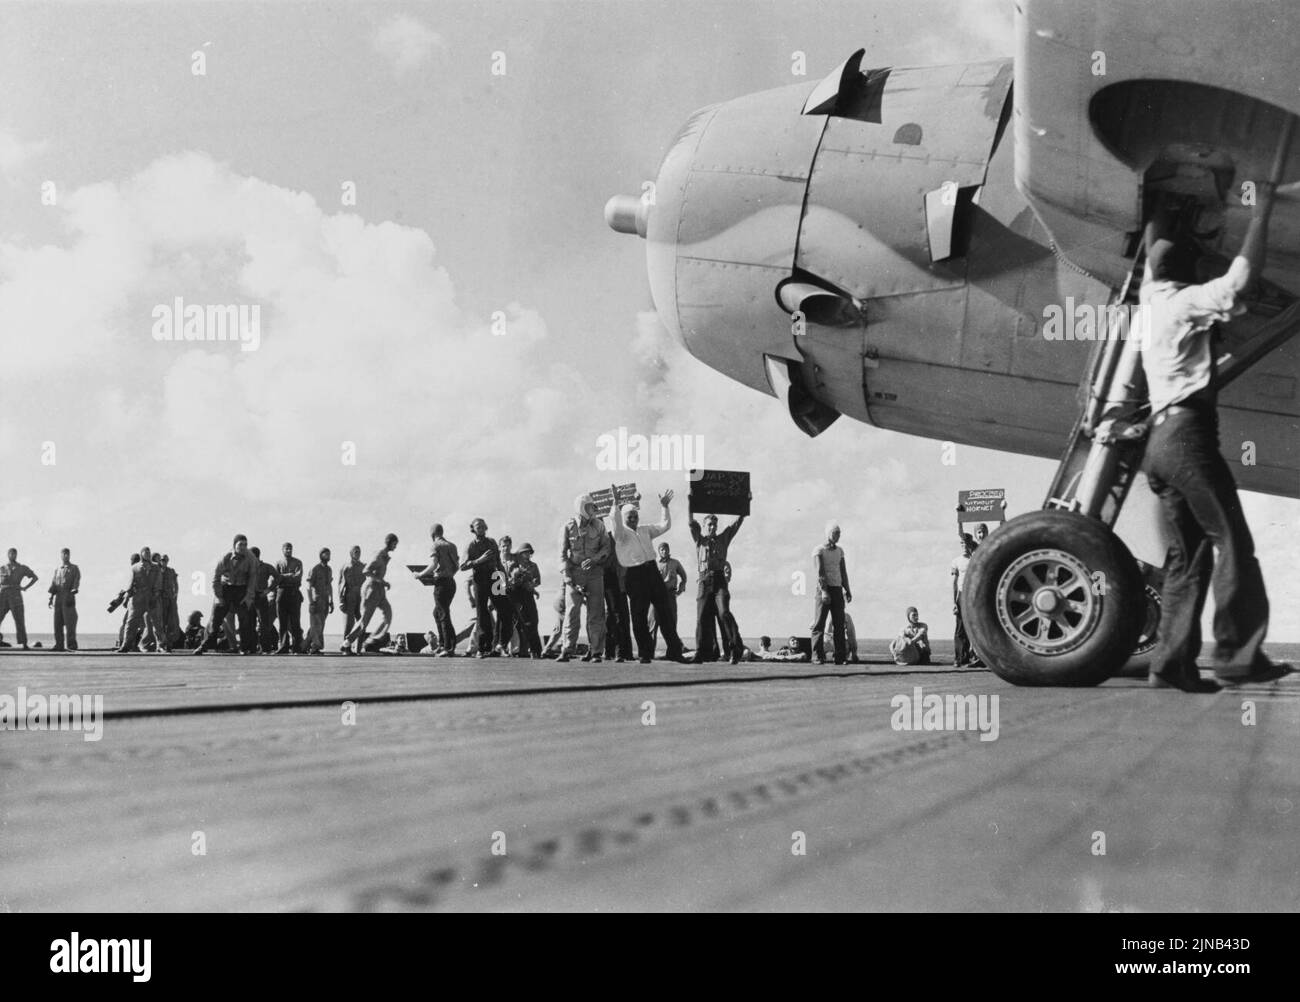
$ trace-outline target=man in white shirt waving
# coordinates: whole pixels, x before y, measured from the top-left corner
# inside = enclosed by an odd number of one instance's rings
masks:
[[[630,605],[632,628],[638,650],[640,664],[649,664],[655,652],[648,623],[648,610],[653,607],[657,623],[662,631],[667,645],[667,659],[683,662],[682,646],[676,627],[676,613],[657,565],[654,538],[668,531],[671,526],[670,504],[675,492],[669,490],[659,496],[663,519],[655,525],[639,525],[639,512],[634,505],[614,506],[611,514],[616,555],[620,563],[626,568],[625,585]],[[612,496],[617,497],[615,489],[611,486]]]

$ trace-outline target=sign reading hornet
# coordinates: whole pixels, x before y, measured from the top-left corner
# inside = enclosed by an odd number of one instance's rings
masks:
[[[1005,512],[1006,508],[1005,489],[981,489],[959,491],[957,510],[959,530],[968,522],[1003,522],[1006,518]]]
[[[721,515],[746,516],[750,515],[750,476],[749,472],[693,469],[690,474],[689,513],[711,513]]]
[[[605,517],[611,514],[615,500],[619,506],[630,503],[639,509],[640,497],[635,483],[616,485],[617,496],[612,495],[608,487],[590,492],[596,515],[600,517]]]

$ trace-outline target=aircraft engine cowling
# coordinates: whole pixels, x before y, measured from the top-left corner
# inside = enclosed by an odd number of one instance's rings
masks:
[[[842,413],[882,426],[916,424],[900,394],[879,381],[885,361],[964,366],[961,331],[969,320],[972,241],[982,200],[985,216],[1001,211],[1000,231],[1024,209],[1009,179],[997,194],[983,190],[1009,111],[1011,60],[926,68],[863,69],[861,50],[819,83],[794,84],[700,109],[681,127],[646,194],[610,199],[605,218],[616,231],[644,235],[651,293],[664,325],[698,359],[753,389],[785,397],[797,426],[816,435]],[[974,321],[1016,328],[1018,304],[994,279],[974,306]],[[1007,268],[1043,260],[1045,248],[1026,239],[1028,217],[1012,240]]]

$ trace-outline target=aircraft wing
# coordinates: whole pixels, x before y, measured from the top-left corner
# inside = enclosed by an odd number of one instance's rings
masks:
[[[1014,87],[1016,182],[1051,235],[1058,252],[1076,266],[1115,287],[1123,282],[1141,225],[1141,190],[1146,173],[1188,190],[1217,182],[1229,205],[1223,239],[1229,256],[1239,246],[1249,217],[1249,186],[1268,177],[1285,119],[1300,112],[1300,8],[1290,0],[1052,0],[1017,0],[1017,46]],[[1300,295],[1300,202],[1294,193],[1282,192],[1272,215],[1266,278],[1290,292]],[[1300,138],[1285,161],[1283,184],[1300,179]]]

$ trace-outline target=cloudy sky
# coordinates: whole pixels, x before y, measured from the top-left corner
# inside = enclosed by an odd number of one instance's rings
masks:
[[[354,542],[370,556],[389,530],[400,534],[402,563],[424,559],[429,522],[440,519],[462,547],[473,515],[538,549],[548,604],[557,584],[555,540],[576,494],[609,482],[596,465],[598,435],[612,430],[703,435],[708,466],[752,471],[754,514],[733,548],[735,611],[745,634],[806,632],[810,600],[790,593],[830,515],[843,523],[860,636],[890,635],[911,603],[945,636],[956,490],[1006,486],[1013,513],[1037,507],[1053,464],[967,448],[945,467],[939,443],[884,433],[844,420],[814,441],[797,432],[780,404],[696,363],[662,331],[650,308],[641,241],[610,233],[601,216],[608,195],[638,190],[691,110],[791,81],[791,51],[805,51],[809,78],[820,78],[861,44],[873,65],[943,62],[1011,54],[1009,5],[990,2],[535,2],[524,3],[8,5],[0,52],[0,388],[0,537],[47,581],[64,544],[83,569],[82,630],[114,628],[102,607],[121,585],[128,554],[146,544],[169,553],[182,578],[182,614],[210,603],[187,592],[241,530],[273,556],[288,538],[309,566],[324,544],[340,559]],[[1248,496],[1281,639],[1300,639],[1296,502]],[[153,309],[178,297],[192,303],[260,304],[260,348],[153,340]],[[391,592],[399,629],[428,629],[431,593],[399,574]],[[27,601],[34,628],[48,631],[41,584]],[[684,503],[669,541],[689,558]],[[646,491],[682,486],[679,476],[646,474]]]

